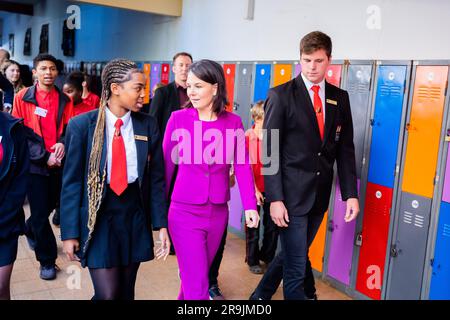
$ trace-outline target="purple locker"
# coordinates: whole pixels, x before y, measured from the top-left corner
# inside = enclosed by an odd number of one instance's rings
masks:
[[[300,74],[301,70],[301,66],[300,64],[296,64],[295,67],[295,77],[296,77]]]
[[[354,245],[355,230],[356,224],[356,219],[347,224],[344,220],[346,209],[346,202],[342,201],[342,200],[339,184],[337,181],[336,186],[336,194],[334,200],[334,206],[333,217],[331,222],[333,230],[332,232],[330,246],[328,261],[328,275],[346,285],[350,285],[350,278]],[[361,180],[357,179],[358,193],[359,195],[360,181]]]
[[[242,215],[244,211],[240,195],[239,190],[238,184],[236,182],[235,186],[230,189],[230,199],[228,203],[229,209],[229,226],[230,226],[240,231],[244,231],[242,228]]]
[[[161,64],[159,63],[152,63],[151,66],[151,73],[150,92],[150,96],[152,99],[153,95],[152,90],[155,85],[156,84],[160,82],[161,82]]]
[[[444,179],[444,187],[443,191],[442,200],[443,201],[450,203],[450,148],[448,148],[448,153],[447,158],[445,175]]]

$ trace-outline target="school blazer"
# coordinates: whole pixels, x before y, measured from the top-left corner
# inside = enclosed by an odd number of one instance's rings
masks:
[[[223,145],[215,150],[222,150],[222,159],[212,164],[205,163],[202,156],[203,150],[198,144],[200,139],[196,138],[195,128],[200,123],[197,110],[193,107],[173,112],[168,122],[163,143],[163,148],[166,171],[166,187],[174,183],[173,191],[170,200],[190,204],[205,204],[209,202],[217,204],[222,204],[230,200],[230,192],[229,175],[231,163],[233,163],[235,175],[238,183],[244,210],[256,209],[255,187],[251,168],[248,157],[248,152],[245,146],[245,134],[240,117],[225,110],[214,123],[214,128],[220,132],[223,138]],[[234,144],[226,142],[226,130],[236,131],[240,132],[239,137],[234,138]],[[190,157],[184,157],[174,161],[172,154],[176,154],[184,147],[183,153],[187,154],[186,147],[191,149]],[[200,155],[201,162],[194,160]],[[205,136],[206,142],[212,139]],[[177,161],[179,161],[176,172],[175,167]],[[203,134],[207,132],[203,128]],[[166,192],[169,194],[169,187]]]
[[[325,122],[324,141],[321,140],[315,112],[308,92],[301,75],[292,80],[268,91],[268,97],[265,102],[265,117],[263,128],[266,129],[264,139],[268,142],[263,144],[266,154],[272,157],[272,161],[263,166],[275,168],[279,164],[278,170],[273,174],[264,175],[265,189],[267,201],[283,201],[290,215],[298,216],[307,214],[315,203],[318,210],[323,212],[327,210],[331,191],[334,171],[333,167],[336,160],[343,201],[357,196],[355,157],[353,138],[353,126],[348,93],[326,82],[325,87],[325,101],[322,102],[325,107]],[[269,133],[274,129],[278,130],[279,140],[275,141],[274,136]],[[274,153],[269,152],[274,146]]]
[[[79,239],[81,248],[86,248],[85,243],[88,237],[89,231],[87,227],[88,217],[87,178],[89,159],[93,137],[98,115],[98,110],[92,111],[72,118],[69,123],[66,134],[66,149],[67,159],[63,173],[60,214],[61,214],[61,240]],[[156,230],[163,227],[167,228],[167,206],[165,196],[164,167],[160,136],[158,127],[154,118],[146,114],[132,112],[131,116],[135,138],[138,162],[138,180],[140,188],[140,197],[148,220],[148,224]],[[101,160],[101,169],[106,166],[107,151],[105,138]],[[104,198],[107,188],[105,184],[103,191]]]

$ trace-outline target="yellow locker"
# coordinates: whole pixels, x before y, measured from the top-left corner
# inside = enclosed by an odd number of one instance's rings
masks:
[[[286,82],[292,79],[292,65],[290,64],[275,64],[274,67],[274,78],[273,87],[277,86]]]
[[[406,129],[408,133],[402,188],[402,191],[430,198],[432,198],[434,185],[434,179],[437,162],[440,136],[448,74],[448,66],[417,66],[414,87],[410,119]]]

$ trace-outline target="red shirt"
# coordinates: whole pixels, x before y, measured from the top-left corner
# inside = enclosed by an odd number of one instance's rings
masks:
[[[97,109],[91,105],[84,103],[86,102],[82,102],[74,106],[74,116],[75,116],[88,112],[92,110],[93,110]]]
[[[83,102],[86,104],[91,106],[93,108],[89,110],[92,110],[99,107],[100,103],[100,98],[95,94],[91,92],[90,91],[86,98],[83,99]]]
[[[51,153],[55,151],[51,148],[57,141],[57,120],[59,100],[59,96],[57,91],[54,87],[48,92],[40,88],[38,84],[36,86],[36,100],[39,108],[46,110],[46,116],[39,116],[42,135],[44,141],[46,150]]]
[[[248,150],[255,183],[256,186],[260,192],[264,192],[264,178],[261,171],[263,166],[261,161],[262,145],[262,141],[254,132],[253,128],[248,130],[247,130],[245,134],[246,138],[246,146]]]

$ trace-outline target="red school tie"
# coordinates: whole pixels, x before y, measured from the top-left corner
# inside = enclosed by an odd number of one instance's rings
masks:
[[[318,92],[319,92],[320,86],[316,85],[314,85],[310,88],[314,91],[314,108],[316,115],[317,120],[320,134],[322,140],[323,140],[324,134],[324,126],[323,107],[322,102]]]
[[[124,142],[120,129],[123,124],[123,120],[118,119],[115,124],[115,131],[112,144],[112,159],[111,170],[110,187],[119,197],[128,186],[127,175],[127,171],[126,152]]]

